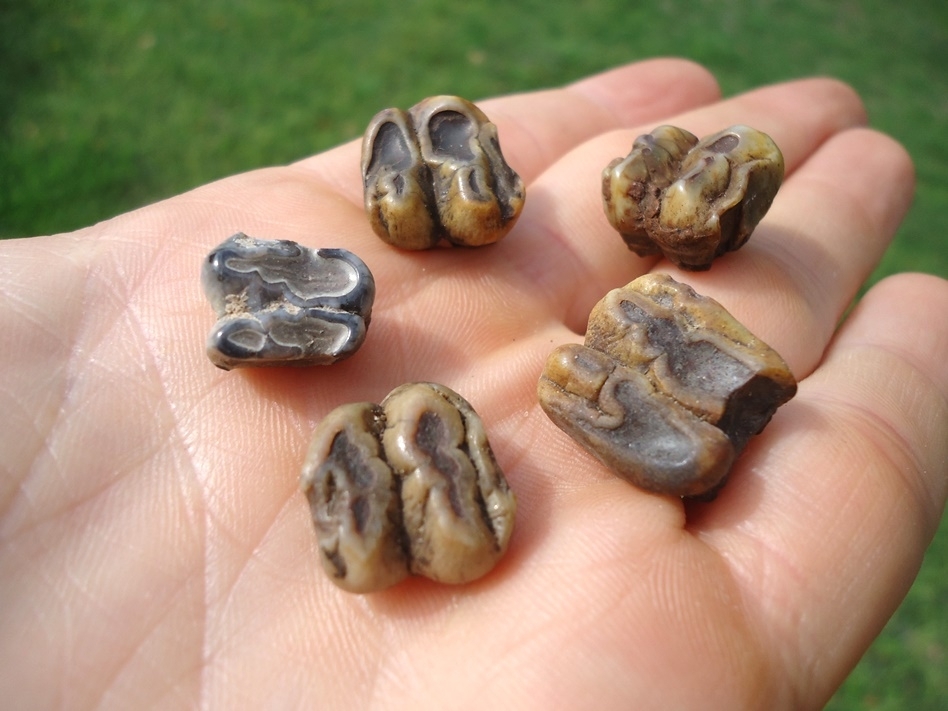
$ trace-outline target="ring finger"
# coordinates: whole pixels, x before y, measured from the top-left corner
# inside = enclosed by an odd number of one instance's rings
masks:
[[[599,171],[614,157],[626,153],[634,135],[652,129],[650,125],[635,131],[617,131],[598,137],[577,148],[535,181],[520,227],[521,235],[507,247],[513,261],[521,261],[548,297],[554,314],[559,315],[570,329],[582,333],[590,308],[609,289],[624,284],[656,265],[655,258],[639,258],[630,252],[602,214]],[[797,199],[787,199],[795,191],[793,174],[830,136],[864,121],[862,106],[851,90],[835,81],[805,80],[763,89],[669,120],[701,135],[735,123],[748,123],[770,134],[783,149],[790,177],[748,247],[718,262],[708,274],[686,274],[686,280],[698,287],[701,281],[726,284],[728,280],[718,278],[730,271],[725,265],[741,265],[740,284],[748,283],[755,263],[747,264],[747,256],[758,255],[761,244],[775,240],[787,242],[788,237],[773,230],[774,216],[787,209],[780,206],[792,204],[791,214],[799,208]],[[670,264],[661,264],[662,271],[670,271]]]

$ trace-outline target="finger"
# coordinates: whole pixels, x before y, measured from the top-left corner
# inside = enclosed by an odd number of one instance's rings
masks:
[[[728,561],[748,600],[754,602],[760,630],[773,630],[769,649],[783,650],[775,660],[799,685],[794,689],[803,707],[820,707],[880,630],[906,592],[921,563],[923,552],[934,534],[948,494],[948,328],[948,282],[922,275],[900,275],[880,283],[866,295],[838,335],[819,368],[801,384],[800,392],[745,455],[739,474],[712,506],[700,507],[689,528]]]
[[[538,175],[567,151],[601,132],[651,121],[660,116],[687,110],[715,101],[719,95],[717,83],[707,70],[689,61],[677,59],[654,59],[624,66],[587,78],[561,88],[524,93],[478,102],[497,128],[505,159],[520,175],[528,186]],[[326,153],[305,159],[295,165],[306,169],[340,193],[361,206],[362,202],[362,182],[359,170],[361,141],[354,141]]]
[[[727,306],[733,315],[783,355],[798,379],[805,377],[817,365],[842,315],[881,258],[910,206],[914,185],[913,165],[905,149],[888,137],[866,129],[855,129],[832,136],[788,179],[766,219],[744,249],[722,260],[709,272],[694,276],[660,265],[676,278],[687,280],[701,293],[708,294]]]
[[[582,332],[590,308],[606,290],[626,283],[655,264],[655,258],[642,259],[631,253],[603,215],[601,192],[601,169],[615,157],[627,154],[635,135],[651,130],[655,122],[627,131],[617,131],[598,137],[572,151],[536,181],[514,240],[502,246],[511,253],[510,258],[531,265],[531,272],[539,277],[539,285],[572,329]],[[804,80],[760,89],[679,117],[664,116],[659,121],[679,125],[703,135],[736,123],[746,123],[769,133],[783,150],[789,172],[795,170],[831,135],[864,121],[864,111],[857,97],[847,86],[831,80]],[[750,242],[758,241],[767,221],[771,219],[769,214]],[[717,261],[711,275],[720,275],[724,259]],[[783,200],[783,189],[776,200]]]
[[[177,197],[83,231],[83,237],[104,236],[123,229],[131,217],[136,227],[133,237],[150,246],[160,230],[159,245],[180,235],[183,243],[194,242],[195,235],[208,232],[219,238],[240,229],[248,233],[298,240],[316,246],[349,245],[353,248],[374,250],[386,255],[398,252],[379,243],[364,217],[362,203],[362,180],[359,171],[361,141],[353,141],[282,168],[261,169],[212,183]],[[633,125],[670,112],[687,110],[713,101],[720,95],[715,79],[700,65],[680,59],[657,59],[627,65],[582,80],[562,88],[512,95],[482,102],[496,120],[506,156],[515,169],[528,181],[569,149],[596,134],[623,126]]]
[[[618,128],[635,126],[658,117],[706,105],[719,99],[720,92],[714,77],[701,66],[682,59],[655,59],[628,65],[586,78],[563,88],[493,99],[484,103],[485,110],[498,127],[506,157],[528,185],[540,174],[568,151],[596,135]]]

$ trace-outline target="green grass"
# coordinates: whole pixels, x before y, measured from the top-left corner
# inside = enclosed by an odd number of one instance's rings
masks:
[[[874,277],[913,269],[948,276],[948,3],[936,0],[897,4],[884,0],[802,0],[798,2],[714,0],[581,0],[558,4],[543,0],[400,1],[193,0],[159,3],[131,0],[0,0],[0,236],[26,236],[74,229],[235,172],[293,160],[358,136],[371,116],[384,106],[407,106],[432,93],[455,93],[473,98],[560,84],[623,62],[658,55],[680,55],[699,60],[715,72],[728,95],[762,83],[815,74],[835,75],[853,84],[865,98],[873,125],[903,141],[915,160],[919,182],[916,203]],[[948,528],[943,525],[909,598],[832,702],[830,709],[933,709],[948,706]],[[886,176],[879,176],[879,191],[886,190]]]

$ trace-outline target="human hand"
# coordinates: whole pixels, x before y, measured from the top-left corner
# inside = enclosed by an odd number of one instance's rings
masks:
[[[504,242],[479,250],[397,251],[375,237],[363,212],[357,142],[291,165],[236,176],[70,235],[0,242],[0,399],[3,476],[0,480],[0,698],[14,706],[288,708],[819,708],[839,685],[907,591],[943,510],[948,482],[948,283],[933,277],[903,274],[875,285],[837,331],[839,320],[886,247],[912,199],[912,168],[902,148],[865,127],[862,105],[847,87],[826,79],[771,86],[722,102],[708,73],[682,61],[656,60],[614,70],[563,89],[478,102],[498,127],[505,156],[529,186],[524,215]],[[645,493],[614,477],[553,425],[536,404],[536,380],[551,349],[580,340],[590,308],[608,291],[650,270],[660,270],[714,298],[786,359],[801,384],[797,395],[750,444],[714,503],[693,503]],[[323,575],[298,474],[312,428],[339,403],[379,399],[400,383],[417,380],[441,382],[468,398],[485,422],[495,454],[518,498],[518,519],[509,554],[491,574],[473,584],[452,588],[416,578],[370,597],[344,594]],[[785,154],[788,178],[750,243],[699,274],[631,254],[602,214],[598,173],[637,135],[670,122],[701,136],[739,122],[771,134]],[[215,318],[201,292],[198,270],[207,251],[238,230],[256,237],[351,249],[374,271],[378,295],[366,343],[352,359],[327,367],[221,372],[204,355],[204,339]]]

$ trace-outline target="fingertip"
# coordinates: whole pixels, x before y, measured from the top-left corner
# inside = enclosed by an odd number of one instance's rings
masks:
[[[948,403],[948,370],[943,366],[948,360],[948,281],[935,275],[920,273],[900,273],[883,279],[868,291],[843,326],[837,340],[839,346],[868,346],[882,348],[893,353],[930,379]]]
[[[836,77],[823,75],[795,79],[789,83],[808,87],[813,93],[821,94],[834,103],[845,108],[854,125],[864,125],[868,123],[868,114],[860,93],[849,83]]]
[[[859,303],[844,327],[853,333],[842,332],[850,339],[866,339],[881,345],[895,345],[906,348],[910,352],[931,352],[931,348],[921,348],[918,339],[928,336],[934,340],[924,344],[937,348],[933,356],[948,355],[942,350],[948,348],[948,280],[932,274],[907,272],[886,277],[870,288]],[[910,329],[910,338],[905,337],[905,329]]]
[[[802,95],[809,97],[813,109],[818,111],[828,118],[832,118],[836,121],[825,121],[826,138],[843,128],[865,126],[868,122],[868,114],[862,98],[856,89],[843,80],[828,76],[814,76],[790,80],[782,83],[751,90],[742,95],[752,103],[760,100],[772,107],[778,104],[783,100],[789,104],[794,102]]]
[[[707,68],[691,60],[674,57],[665,57],[644,60],[623,65],[582,79],[571,84],[568,88],[605,107],[617,117],[619,126],[625,126],[642,121],[642,115],[666,116],[686,108],[692,109],[717,101],[722,95],[716,78]]]
[[[935,301],[934,306],[941,307],[948,304],[948,280],[933,274],[917,272],[904,272],[887,277],[881,280],[868,291],[864,301],[894,297],[901,298],[899,294],[904,294],[910,297],[926,296]],[[944,325],[948,328],[948,320]]]

